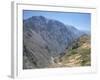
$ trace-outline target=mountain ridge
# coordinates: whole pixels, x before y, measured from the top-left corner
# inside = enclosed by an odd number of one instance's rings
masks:
[[[83,35],[83,33],[79,31],[79,30],[72,26],[68,26],[67,24],[67,26],[61,22],[56,20],[45,18],[47,17],[39,16],[31,16],[33,17],[29,18],[28,19],[23,21],[24,33],[23,31],[24,38],[23,40],[25,49],[27,50],[23,52],[23,56],[28,58],[26,59],[27,58],[22,58],[24,59],[22,60],[27,62],[23,62],[25,67],[24,68],[24,69],[37,68],[42,68],[47,67],[47,65],[51,64],[51,57],[55,57],[58,56],[66,50],[64,49],[66,49],[71,45],[74,40],[78,38],[82,35]],[[28,64],[27,61],[30,61],[32,65],[30,66],[26,65]],[[27,54],[31,54],[32,55],[27,55]]]

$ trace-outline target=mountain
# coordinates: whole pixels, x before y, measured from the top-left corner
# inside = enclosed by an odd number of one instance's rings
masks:
[[[91,35],[91,31],[87,30],[79,30],[82,32],[86,35],[90,36]]]
[[[91,41],[89,40],[91,40],[89,35],[85,35],[87,34],[80,36],[80,38],[79,38],[73,42],[70,49],[68,50],[66,50],[65,55],[56,59],[55,61],[54,59],[55,63],[53,64],[48,66],[51,67],[73,67],[86,66],[90,66],[91,64]]]
[[[83,33],[75,28],[75,27],[63,24],[62,22],[56,20],[45,18],[47,17],[41,16],[34,16],[28,19],[24,20],[23,21],[23,69],[27,69],[40,68],[45,68],[52,63],[52,59],[55,57],[59,56],[60,55],[64,55],[65,50],[69,48],[72,44],[74,40],[78,39],[79,37],[83,35]]]

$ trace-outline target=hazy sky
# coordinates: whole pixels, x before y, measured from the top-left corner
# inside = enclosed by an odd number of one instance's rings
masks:
[[[65,24],[66,25],[71,25],[77,28],[77,29],[89,31],[91,30],[91,14],[89,13],[82,13],[68,12],[64,13],[66,12],[54,12],[42,11],[38,11],[24,10],[23,13],[23,19],[27,19],[33,16],[43,16],[47,18],[57,20]]]

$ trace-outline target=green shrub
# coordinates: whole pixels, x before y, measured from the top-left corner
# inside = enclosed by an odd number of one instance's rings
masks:
[[[77,54],[77,49],[72,49],[72,51],[71,49],[69,53],[72,55]]]

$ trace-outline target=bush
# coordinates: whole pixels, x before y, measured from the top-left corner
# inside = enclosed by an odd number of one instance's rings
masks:
[[[69,53],[72,55],[77,54],[77,49],[72,49],[72,51],[71,49]]]

